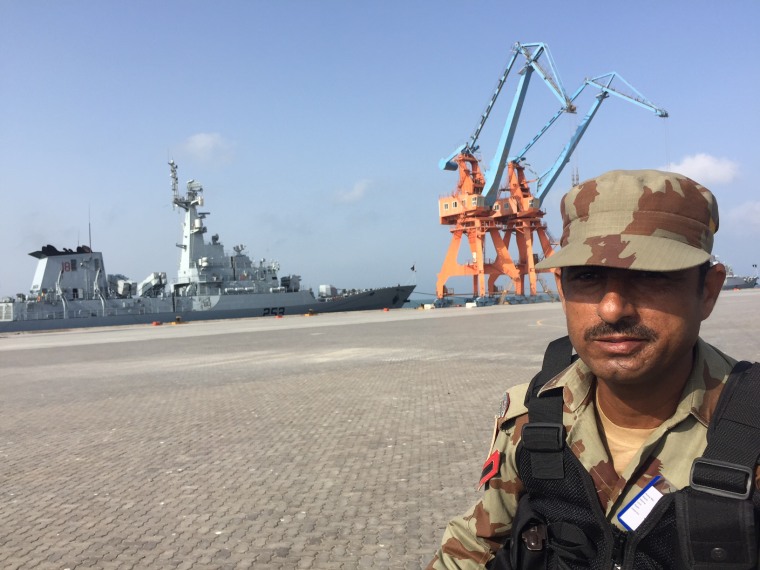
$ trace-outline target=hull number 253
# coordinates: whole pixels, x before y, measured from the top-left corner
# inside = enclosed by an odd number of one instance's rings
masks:
[[[273,316],[284,315],[285,313],[285,308],[283,307],[273,307],[271,308],[264,308],[263,311],[263,316]]]

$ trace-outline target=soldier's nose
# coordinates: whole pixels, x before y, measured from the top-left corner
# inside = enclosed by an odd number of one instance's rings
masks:
[[[623,319],[628,319],[636,315],[636,309],[631,297],[628,292],[625,280],[619,277],[611,277],[607,279],[605,290],[601,299],[597,306],[597,315],[606,323],[613,324],[618,322]]]

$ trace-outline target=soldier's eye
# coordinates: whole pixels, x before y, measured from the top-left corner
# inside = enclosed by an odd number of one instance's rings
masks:
[[[586,282],[595,280],[599,278],[600,276],[599,272],[590,270],[585,270],[583,271],[578,271],[571,275],[571,279],[577,281]]]
[[[662,272],[648,271],[640,271],[642,277],[648,280],[661,280],[667,278],[667,274]]]

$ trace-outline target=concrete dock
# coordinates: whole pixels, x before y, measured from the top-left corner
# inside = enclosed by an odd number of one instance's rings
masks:
[[[564,334],[564,316],[558,303],[532,305],[367,312],[25,334],[0,334],[0,569],[293,569],[420,568],[431,558],[448,519],[466,509],[479,495],[475,489],[487,451],[495,412],[506,387],[529,380],[539,367],[546,342]],[[703,326],[702,337],[737,358],[760,360],[760,289],[724,292],[713,315]]]

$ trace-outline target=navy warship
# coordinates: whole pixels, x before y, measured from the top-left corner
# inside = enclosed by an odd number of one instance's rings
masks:
[[[722,287],[723,290],[746,289],[754,288],[757,284],[758,280],[758,275],[750,276],[743,276],[734,274],[733,270],[730,266],[726,266],[727,273],[726,279]]]
[[[241,244],[226,252],[217,233],[207,240],[204,219],[210,213],[197,210],[204,205],[203,186],[194,180],[188,181],[184,196],[179,191],[177,165],[170,160],[173,204],[184,211],[183,234],[177,278],[170,284],[164,272],[153,272],[140,282],[132,281],[123,275],[106,273],[103,255],[87,246],[59,249],[49,244],[30,254],[38,260],[30,293],[0,300],[0,332],[41,330],[207,320],[400,308],[407,302],[415,285],[400,285],[369,289],[339,289],[331,285],[320,285],[316,296],[311,289],[301,289],[301,277],[297,275],[278,276],[279,264],[271,260],[252,261]]]
[[[711,262],[716,263],[722,263],[726,269],[726,278],[722,287],[723,290],[747,289],[754,288],[757,284],[759,277],[757,273],[757,265],[753,263],[753,268],[755,268],[755,275],[752,276],[748,275],[743,276],[735,274],[732,266],[721,260],[716,254],[711,257]]]

